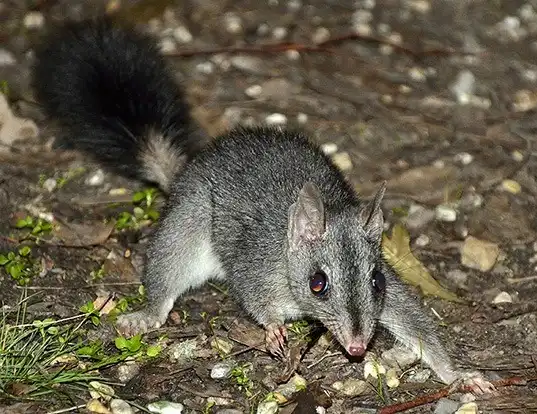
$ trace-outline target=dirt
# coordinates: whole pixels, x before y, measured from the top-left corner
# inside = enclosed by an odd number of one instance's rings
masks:
[[[188,28],[193,40],[168,50],[169,60],[187,89],[194,115],[213,136],[239,123],[263,123],[271,113],[285,114],[288,126],[305,130],[319,144],[336,144],[338,153],[347,153],[352,165],[344,171],[352,183],[368,198],[383,179],[389,183],[384,209],[388,224],[407,223],[409,213],[419,206],[432,213],[439,205],[456,206],[457,220],[417,219],[417,225],[408,225],[413,251],[440,283],[469,302],[465,306],[427,297],[423,302],[438,322],[457,363],[486,371],[491,378],[536,377],[537,344],[537,290],[536,161],[533,148],[537,134],[537,2],[533,1],[333,1],[188,1],[171,2],[113,2],[124,16],[147,28],[149,22],[161,38],[173,39],[170,33],[179,26]],[[153,227],[98,235],[104,218],[113,218],[132,207],[123,201],[145,184],[124,179],[104,170],[102,183],[92,186],[86,182],[100,167],[82,155],[57,151],[51,143],[58,132],[42,115],[29,86],[32,44],[40,38],[49,22],[94,14],[102,2],[60,1],[0,1],[0,50],[8,51],[16,61],[0,65],[0,77],[8,86],[9,103],[17,115],[35,120],[40,129],[38,137],[18,141],[0,151],[0,204],[4,213],[0,219],[0,249],[6,251],[16,249],[22,233],[13,227],[15,220],[29,213],[50,213],[66,222],[84,224],[78,231],[82,246],[67,247],[62,243],[42,242],[32,247],[32,257],[48,261],[50,270],[31,280],[30,316],[70,317],[84,304],[106,294],[133,295],[137,291],[145,247]],[[231,301],[220,286],[207,286],[179,300],[167,325],[157,332],[168,335],[167,348],[194,339],[201,353],[188,363],[179,364],[164,356],[156,362],[142,365],[138,374],[116,392],[121,398],[143,404],[158,399],[180,402],[193,412],[202,412],[210,396],[222,398],[208,413],[232,407],[247,413],[258,398],[275,389],[277,373],[285,367],[261,351],[232,340],[235,361],[253,364],[251,376],[256,385],[256,397],[250,398],[231,380],[212,380],[208,371],[222,358],[209,346],[212,338],[233,336],[237,326],[254,336],[261,333]],[[356,397],[343,397],[331,388],[334,381],[360,377],[364,361],[350,361],[334,343],[327,351],[320,340],[306,353],[297,370],[309,382],[308,391],[295,396],[280,412],[314,412],[315,406],[324,405],[327,413],[359,412],[359,407],[377,408],[390,403],[410,400],[439,388],[434,383],[414,384],[404,380],[382,401],[374,390]],[[477,399],[480,412],[537,412],[535,381],[524,385],[501,388],[495,395]],[[468,235],[499,245],[501,253],[490,272],[462,267],[460,247]],[[469,104],[459,103],[452,86],[463,69],[476,77]],[[8,274],[0,269],[0,291],[4,306],[15,306],[22,290]],[[89,274],[109,262],[112,251],[117,259],[101,280],[93,280]],[[44,26],[28,28],[28,15],[32,10],[44,18]],[[44,179],[66,177],[52,192],[42,187]],[[372,348],[379,355],[390,343],[381,337]],[[109,329],[94,334],[111,343],[115,335]],[[507,292],[512,302],[493,304],[499,293]],[[248,97],[250,86],[261,85],[259,97]],[[40,406],[36,413],[59,407],[52,402]],[[432,412],[433,403],[408,412]],[[127,195],[110,195],[110,189],[126,188]],[[275,52],[267,44],[288,43]],[[509,191],[511,181],[520,184],[520,190]],[[215,326],[206,321],[215,316],[219,316]],[[342,36],[339,41],[314,44]],[[89,400],[86,394],[74,406]],[[102,373],[114,377],[114,369]]]

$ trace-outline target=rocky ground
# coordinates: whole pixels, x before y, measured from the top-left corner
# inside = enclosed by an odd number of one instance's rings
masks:
[[[8,356],[6,328],[22,321],[15,311],[25,308],[25,322],[50,318],[62,321],[61,329],[78,329],[73,337],[100,352],[79,351],[38,365],[37,372],[66,373],[86,365],[99,383],[112,386],[112,402],[107,388],[89,391],[87,377],[73,385],[47,385],[55,392],[40,398],[29,376],[17,379],[7,375],[12,366],[0,355],[0,396],[3,413],[62,411],[127,413],[164,400],[172,412],[239,413],[301,413],[362,413],[429,395],[441,388],[430,371],[400,350],[390,351],[391,341],[380,334],[365,361],[350,361],[325,332],[299,324],[291,325],[295,356],[288,366],[268,356],[258,346],[262,334],[227,297],[225,286],[210,284],[179,301],[165,326],[137,343],[120,341],[105,317],[142,302],[138,284],[146,242],[163,201],[141,183],[115,176],[79,154],[56,151],[52,144],[56,130],[44,118],[28,84],[33,45],[45,33],[48,23],[95,14],[102,7],[154,33],[188,92],[194,116],[212,136],[238,124],[269,123],[304,129],[330,154],[365,198],[384,180],[389,183],[384,208],[389,237],[393,225],[402,224],[410,236],[410,254],[404,228],[397,225],[394,237],[384,243],[405,276],[431,274],[446,290],[465,300],[462,304],[424,295],[425,308],[434,316],[459,366],[483,369],[491,379],[520,377],[536,379],[537,331],[537,228],[535,221],[537,198],[537,159],[533,152],[537,130],[537,1],[346,0],[124,1],[0,1],[0,145],[0,254],[0,291],[5,315],[0,329],[0,350]],[[461,392],[407,412],[537,412],[536,381],[500,387],[495,395],[476,398]],[[90,320],[79,327],[71,325],[72,317],[85,314]],[[50,329],[37,331],[36,342],[57,334]],[[310,349],[303,348],[308,335],[312,340]]]

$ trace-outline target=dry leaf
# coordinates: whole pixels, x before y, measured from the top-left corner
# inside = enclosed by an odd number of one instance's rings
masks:
[[[53,235],[61,240],[65,246],[72,247],[83,247],[103,244],[109,237],[114,227],[114,222],[112,221],[106,224],[97,222],[90,225],[84,224],[70,223],[58,220],[58,223],[53,228]]]
[[[384,256],[387,261],[394,269],[403,281],[420,288],[423,294],[436,296],[446,300],[457,302],[465,302],[453,293],[442,287],[429,273],[425,267],[413,254],[410,249],[410,238],[408,233],[404,227],[400,225],[395,225],[393,229],[391,239],[387,235],[383,235],[383,239],[382,248]]]

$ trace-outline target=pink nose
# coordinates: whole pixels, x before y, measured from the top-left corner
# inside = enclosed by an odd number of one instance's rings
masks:
[[[361,356],[365,353],[366,347],[364,343],[360,341],[354,341],[347,345],[346,349],[350,356]]]

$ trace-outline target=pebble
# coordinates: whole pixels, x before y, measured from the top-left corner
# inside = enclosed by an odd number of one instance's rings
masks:
[[[43,188],[50,192],[54,191],[54,190],[57,186],[57,180],[52,178],[47,178],[43,183]]]
[[[360,9],[355,11],[352,15],[351,20],[354,26],[355,25],[369,23],[373,20],[373,15],[371,11],[367,10]]]
[[[348,153],[346,152],[338,152],[332,156],[332,160],[336,165],[339,168],[343,171],[347,171],[352,169],[353,165],[350,157]]]
[[[233,13],[226,13],[224,17],[225,24],[226,28],[227,31],[232,34],[237,34],[241,32],[243,28],[242,23],[242,19],[238,16]]]
[[[412,374],[407,377],[407,382],[418,383],[423,383],[427,381],[430,377],[432,372],[428,369],[424,369],[422,370],[418,370]]]
[[[99,414],[110,414],[110,410],[100,401],[97,399],[93,399],[92,397],[86,404],[86,409],[92,413]]]
[[[211,340],[210,344],[211,346],[217,353],[225,355],[229,355],[231,352],[233,348],[233,343],[221,337],[216,337]]]
[[[471,192],[473,193],[468,193],[464,195],[460,201],[460,204],[461,208],[466,209],[470,209],[470,210],[478,208],[482,206],[484,201],[483,196],[479,194],[475,193]]]
[[[147,409],[152,413],[159,414],[182,414],[184,409],[183,404],[179,403],[172,402],[166,401],[157,401],[147,405]]]
[[[288,34],[288,29],[284,27],[277,27],[272,30],[272,38],[276,40],[281,40],[285,39]]]
[[[12,53],[5,49],[0,49],[0,67],[3,66],[8,66],[13,65],[16,63],[16,59]]]
[[[526,35],[526,30],[521,27],[521,23],[519,18],[515,16],[506,16],[502,21],[497,23],[496,27],[502,34],[506,36],[511,40],[515,41]]]
[[[190,360],[196,357],[196,353],[198,345],[196,339],[189,339],[182,342],[173,345],[168,348],[168,353],[172,359],[172,360],[177,361],[185,361]]]
[[[183,44],[190,43],[193,39],[193,37],[189,30],[184,26],[177,26],[173,31],[173,36],[176,41],[181,44]]]
[[[457,211],[453,208],[447,205],[441,204],[436,207],[435,212],[435,216],[438,221],[448,222],[452,222],[456,221],[457,217]]]
[[[364,393],[368,388],[368,384],[366,381],[355,379],[350,378],[343,381],[337,381],[332,384],[332,388],[338,391],[342,394],[349,397],[355,397],[360,395]]]
[[[470,155],[472,154],[465,152],[455,154],[454,161],[459,163],[463,165],[469,165],[474,159],[473,155]]]
[[[103,170],[99,169],[85,179],[85,183],[86,185],[93,186],[99,186],[103,184],[105,176]]]
[[[292,395],[306,388],[307,382],[301,375],[295,374],[288,382],[277,387],[276,391],[287,399],[291,399]]]
[[[369,24],[359,23],[361,24],[357,24],[353,25],[353,28],[356,33],[361,36],[370,36],[372,33],[372,29],[370,25]]]
[[[430,238],[426,235],[424,234],[420,234],[416,239],[414,243],[416,247],[423,247],[427,246],[430,242]]]
[[[430,1],[426,0],[408,0],[404,3],[406,3],[407,7],[414,11],[419,13],[424,14],[428,13],[430,11],[431,7]]]
[[[316,406],[315,413],[318,414],[324,414],[326,413],[326,409],[322,406]]]
[[[288,10],[292,11],[296,11],[300,9],[302,6],[302,1],[300,0],[290,0],[287,2],[287,6]]]
[[[472,96],[475,89],[476,78],[472,72],[468,70],[462,70],[458,75],[454,83],[449,87],[450,91],[454,94],[460,104],[468,104],[470,101],[470,97]]]
[[[517,150],[513,150],[515,151],[512,151],[511,156],[512,157],[514,161],[521,162],[525,159],[523,158],[525,158],[523,153]]]
[[[28,29],[39,29],[43,27],[45,19],[44,20],[44,15],[40,12],[33,11],[26,14],[23,21],[24,26]]]
[[[208,61],[200,63],[199,62],[196,66],[196,70],[200,73],[208,75],[212,74],[214,72],[215,66],[212,62]]]
[[[233,368],[233,365],[229,363],[223,362],[219,363],[218,363],[213,366],[210,373],[210,377],[214,379],[221,379],[225,378],[229,375]]]
[[[499,246],[494,243],[478,239],[472,236],[468,236],[465,240],[461,249],[461,264],[466,267],[479,270],[483,272],[491,270],[496,262],[500,252]]]
[[[510,294],[504,291],[503,291],[499,293],[492,301],[493,304],[511,303],[514,301],[513,300]]]
[[[522,20],[527,21],[531,21],[536,19],[536,12],[532,5],[527,3],[521,6],[518,11],[518,14]]]
[[[230,61],[231,65],[237,69],[252,74],[256,75],[260,75],[265,73],[265,62],[261,59],[257,57],[242,55],[238,55],[231,58]]]
[[[512,106],[515,112],[526,112],[533,109],[537,106],[537,93],[529,90],[524,89],[516,92],[514,98]]]
[[[419,357],[405,347],[396,346],[392,348],[383,352],[381,356],[382,358],[388,366],[398,368],[404,369],[412,365],[419,360]]]
[[[175,42],[170,38],[166,37],[162,39],[161,39],[159,43],[159,47],[161,52],[164,54],[171,53],[176,51],[176,47]]]
[[[278,403],[275,401],[263,401],[258,405],[256,413],[259,414],[275,414],[278,412],[279,408]]]
[[[396,388],[400,385],[400,381],[397,374],[396,369],[392,368],[387,371],[385,379],[386,383],[386,385],[390,388]]]
[[[521,192],[521,185],[517,182],[513,180],[507,179],[502,181],[501,186],[502,190],[506,191],[512,194],[517,194]]]
[[[466,286],[466,285],[468,278],[468,274],[465,272],[459,269],[453,269],[455,270],[451,270],[446,273],[446,277],[455,283],[457,286],[462,287]]]
[[[462,405],[455,413],[456,414],[477,414],[477,410],[478,408],[476,403],[474,402],[470,402]]]
[[[321,149],[325,155],[331,156],[338,152],[338,148],[337,144],[333,143],[326,143],[321,145]]]
[[[306,124],[308,120],[308,115],[304,113],[298,113],[297,116],[297,122],[300,124]]]
[[[404,220],[406,227],[410,230],[416,230],[424,227],[435,219],[435,212],[420,205],[412,204],[409,209],[408,215],[406,216]]]
[[[101,383],[97,381],[92,381],[88,383],[89,387],[89,392],[91,397],[95,399],[101,398],[106,401],[110,401],[115,394],[114,389],[110,386],[106,384]]]
[[[118,368],[118,373],[117,371],[118,380],[122,383],[126,383],[136,376],[140,370],[140,366],[132,361],[121,364]]]
[[[370,376],[376,379],[377,379],[379,375],[383,375],[386,374],[386,369],[383,365],[378,362],[369,360],[365,363],[364,368],[364,372],[363,374],[365,379],[366,379]]]
[[[134,414],[134,410],[133,409],[126,401],[119,399],[112,399],[110,402],[110,409],[113,414]]]
[[[434,414],[453,414],[459,407],[459,403],[450,399],[446,398],[441,398],[437,403],[434,410]]]
[[[247,88],[246,87],[245,93],[248,97],[252,98],[256,98],[260,96],[263,91],[263,88],[259,85],[253,85]]]
[[[322,27],[318,27],[314,33],[313,32],[312,39],[313,43],[318,44],[327,41],[330,37],[330,31],[326,28]]]
[[[426,81],[427,78],[425,70],[421,68],[418,67],[414,67],[410,69],[408,73],[411,79],[418,82],[422,82]]]
[[[278,113],[273,113],[265,118],[265,122],[269,125],[285,125],[287,122],[287,118],[285,115]]]
[[[296,50],[290,49],[292,50],[287,50],[285,53],[286,57],[290,60],[296,61],[297,60],[300,58],[300,53]]]

